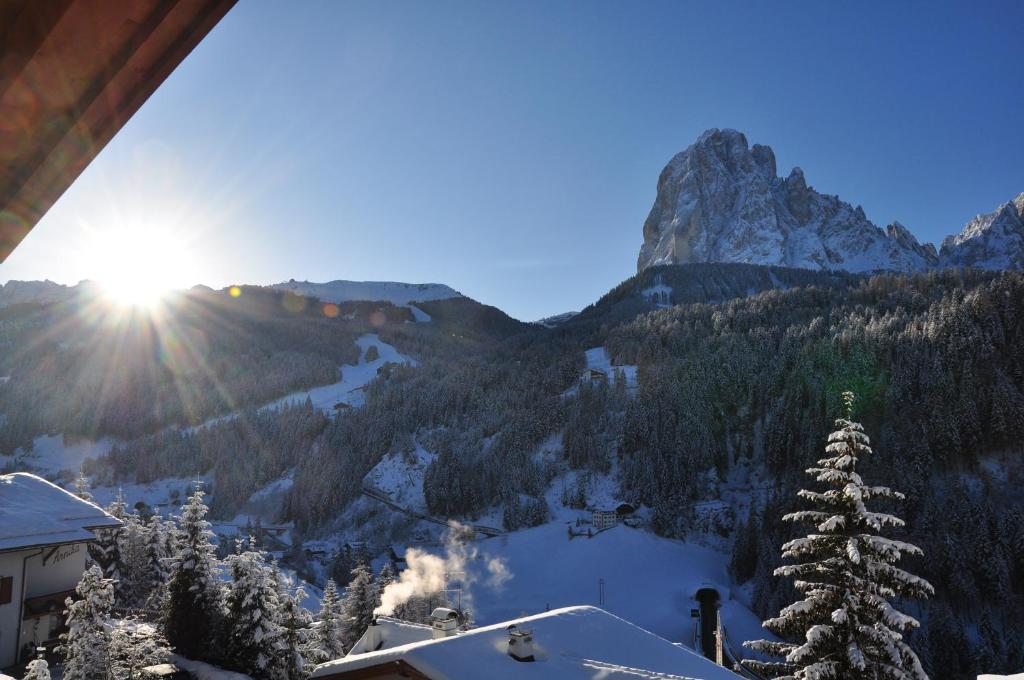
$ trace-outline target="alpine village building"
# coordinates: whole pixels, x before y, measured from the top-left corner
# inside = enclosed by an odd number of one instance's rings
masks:
[[[35,475],[24,473],[0,475],[0,669],[10,667],[33,657],[38,646],[53,646],[64,625],[65,598],[74,597],[74,590],[86,567],[87,545],[97,537],[94,531],[118,527],[121,522],[91,502],[86,501]]]

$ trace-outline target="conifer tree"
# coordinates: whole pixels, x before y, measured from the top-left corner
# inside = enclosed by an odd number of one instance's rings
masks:
[[[76,588],[77,600],[66,599],[67,631],[62,637],[63,675],[64,680],[106,680],[108,676],[109,652],[109,634],[106,627],[114,601],[113,583],[104,577],[98,566],[94,565],[85,571]]]
[[[79,474],[76,478],[74,485],[75,495],[88,502],[94,502],[94,499],[90,491],[90,484],[88,478],[84,476],[84,471],[80,469]]]
[[[335,582],[329,578],[324,588],[320,611],[317,617],[317,623],[312,638],[310,652],[311,659],[318,664],[344,657],[345,650],[342,640],[342,610]]]
[[[116,582],[120,580],[119,568],[120,564],[119,545],[120,527],[98,529],[96,533],[96,540],[89,543],[88,548],[89,555],[95,563],[99,565],[105,578],[110,579]],[[105,508],[108,513],[120,520],[125,519],[125,505],[120,490],[118,495],[112,503]]]
[[[869,511],[864,503],[873,500],[901,500],[903,495],[890,489],[866,485],[855,469],[860,458],[872,452],[861,424],[852,421],[853,393],[843,393],[846,416],[835,421],[838,429],[829,436],[826,456],[807,472],[828,489],[823,492],[801,490],[798,495],[814,504],[815,509],[790,513],[782,519],[811,525],[812,533],[784,544],[782,555],[797,562],[776,568],[775,575],[795,578],[795,587],[805,598],[782,609],[778,617],[765,621],[764,627],[786,639],[803,639],[801,643],[764,641],[749,643],[750,648],[785,659],[777,663],[746,662],[751,666],[771,676],[810,680],[928,680],[915,652],[902,640],[905,632],[918,626],[917,620],[893,608],[889,598],[925,598],[934,592],[929,583],[895,566],[903,554],[920,555],[921,551],[913,545],[879,535],[885,527],[903,527],[903,521],[892,515]]]
[[[151,587],[148,576],[149,565],[148,563],[147,548],[149,541],[149,530],[138,514],[133,512],[123,518],[123,525],[116,536],[117,546],[116,554],[117,560],[116,572],[119,578],[115,583],[115,602],[119,607],[134,608],[142,606],[148,598]]]
[[[342,642],[346,650],[351,649],[367,629],[373,618],[373,612],[377,605],[377,592],[373,579],[372,571],[367,565],[360,563],[352,571],[352,578],[347,588],[343,604],[343,611]]]
[[[376,607],[380,607],[382,595],[387,586],[396,580],[395,572],[389,560],[382,567],[378,575],[376,582]]]
[[[204,493],[198,486],[182,510],[180,521],[180,541],[176,554],[168,561],[169,571],[168,591],[164,609],[164,632],[170,644],[178,653],[190,658],[201,659],[212,658],[212,644],[222,613],[222,589],[216,575],[218,566],[214,547],[210,541],[212,534],[209,523],[205,519],[208,509],[203,500]]]
[[[168,561],[172,554],[170,550],[171,540],[168,535],[174,529],[157,514],[153,514],[149,519],[146,527],[145,566],[143,574],[147,596],[143,606],[151,608],[159,608],[166,592],[166,583],[168,576]]]
[[[309,669],[306,658],[310,642],[311,616],[301,605],[307,595],[301,585],[291,592],[286,585],[280,589],[282,641],[283,645],[282,656],[282,671],[284,680],[301,680],[308,677]]]
[[[281,625],[281,609],[275,568],[268,563],[264,554],[254,551],[246,551],[230,555],[226,561],[231,573],[232,581],[228,589],[226,600],[225,636],[227,659],[231,665],[258,680],[276,680],[282,676],[284,643]]]

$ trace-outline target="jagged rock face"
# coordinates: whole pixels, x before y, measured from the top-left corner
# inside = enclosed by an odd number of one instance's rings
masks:
[[[820,194],[807,185],[802,171],[796,167],[785,180],[777,176],[774,152],[763,144],[749,147],[746,137],[738,131],[711,129],[670,161],[659,177],[657,198],[644,226],[644,241],[638,261],[638,271],[653,265],[698,262],[735,262],[817,269],[838,269],[856,272],[879,270],[918,271],[936,265],[935,247],[922,246],[904,227],[895,224],[887,233],[869,221],[860,207],[855,208],[834,196]]]
[[[990,213],[978,215],[969,222],[960,233],[943,240],[940,255],[940,265],[946,267],[972,267],[986,269],[1024,269],[1024,192],[1011,201],[1006,203]]]

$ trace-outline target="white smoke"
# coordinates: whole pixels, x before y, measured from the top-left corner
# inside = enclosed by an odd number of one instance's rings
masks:
[[[454,522],[445,537],[445,553],[443,557],[415,548],[407,548],[405,555],[406,567],[394,582],[388,585],[381,594],[381,605],[375,609],[374,614],[390,616],[402,605],[416,597],[429,597],[457,583],[461,592],[461,607],[465,610],[472,610],[472,588],[480,579],[488,587],[500,589],[513,575],[501,558],[481,555],[478,547],[468,539],[473,534],[470,528]]]

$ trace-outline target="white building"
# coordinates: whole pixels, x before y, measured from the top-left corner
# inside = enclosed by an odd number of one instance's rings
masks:
[[[445,631],[441,636],[433,627],[383,620],[370,627],[347,657],[318,666],[311,677],[327,680],[383,679],[456,680],[471,678],[498,680],[525,678],[544,680],[645,680],[736,680],[739,676],[684,647],[674,644],[596,607],[579,606],[560,609],[463,632]]]
[[[25,473],[0,475],[0,668],[10,667],[26,657],[22,652],[42,644],[54,642],[62,625],[65,598],[71,596],[85,568],[87,544],[96,538],[92,530],[119,526],[120,522],[100,508],[36,476]]]

